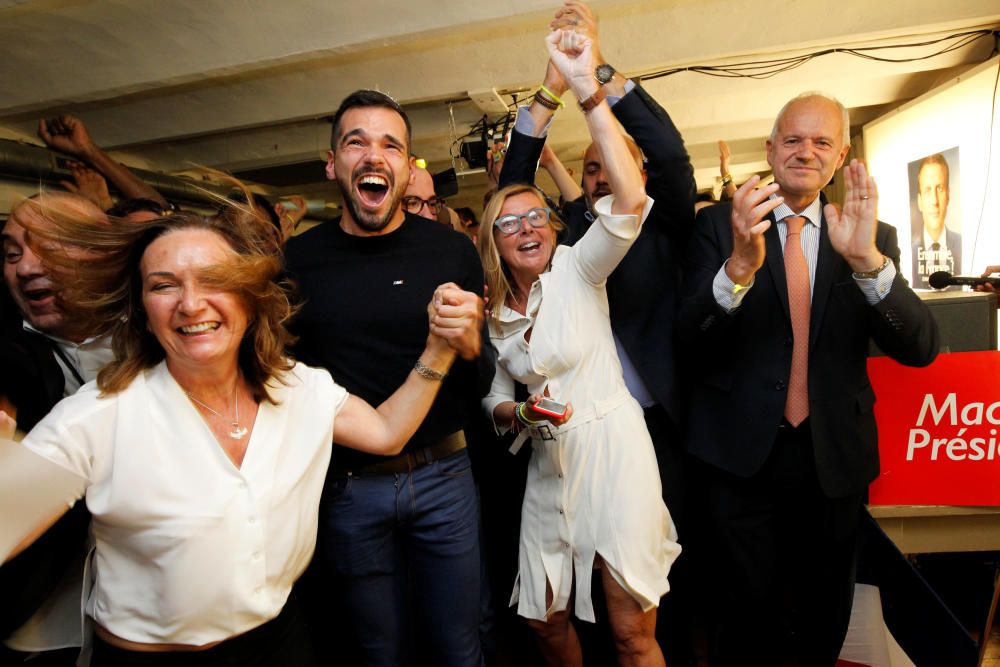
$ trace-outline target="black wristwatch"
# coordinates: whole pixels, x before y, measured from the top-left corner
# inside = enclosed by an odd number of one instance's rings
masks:
[[[616,71],[610,64],[602,63],[595,68],[595,77],[599,84],[603,86],[612,80],[616,72]]]

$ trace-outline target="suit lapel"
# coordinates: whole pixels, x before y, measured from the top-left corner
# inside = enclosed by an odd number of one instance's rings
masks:
[[[810,349],[812,349],[822,322],[825,309],[828,303],[833,282],[835,264],[839,257],[833,249],[829,239],[827,223],[821,212],[821,221],[816,270],[812,294],[812,301],[810,319]]]
[[[784,269],[783,251],[776,221],[775,221],[773,213],[768,215],[772,225],[765,233],[766,257],[765,262],[771,274],[776,295],[782,306],[785,315],[790,322],[790,317],[786,276]]]

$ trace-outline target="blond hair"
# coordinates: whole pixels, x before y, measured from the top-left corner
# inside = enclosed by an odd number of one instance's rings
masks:
[[[513,298],[513,291],[510,281],[509,270],[500,255],[494,236],[494,224],[500,213],[507,198],[525,193],[534,193],[543,205],[548,208],[544,193],[536,187],[528,184],[514,184],[502,188],[492,195],[483,214],[477,237],[476,244],[483,266],[491,305],[489,318],[498,323],[501,309],[509,297]],[[565,225],[560,221],[556,212],[552,211],[549,224],[557,234],[565,229]]]

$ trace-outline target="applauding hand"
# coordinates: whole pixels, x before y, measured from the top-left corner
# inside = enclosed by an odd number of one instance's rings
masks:
[[[733,282],[740,285],[750,284],[756,271],[763,265],[766,253],[765,249],[764,232],[771,227],[771,221],[764,218],[784,201],[782,197],[768,198],[778,190],[778,185],[773,183],[758,189],[760,177],[755,175],[740,187],[734,195],[731,213],[731,222],[733,237],[733,250],[726,267],[726,273]]]
[[[843,171],[845,176],[846,194],[842,212],[838,211],[836,206],[828,203],[823,210],[828,226],[829,238],[834,250],[845,259],[855,273],[872,271],[883,263],[883,257],[876,247],[875,238],[877,227],[876,217],[878,196],[874,179],[868,174],[864,164],[854,158]]]

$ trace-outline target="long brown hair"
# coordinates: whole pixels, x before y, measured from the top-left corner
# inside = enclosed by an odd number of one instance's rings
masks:
[[[500,255],[494,236],[494,225],[507,198],[524,193],[534,193],[543,205],[547,204],[544,194],[536,187],[526,184],[513,184],[505,187],[496,192],[489,201],[483,214],[477,237],[476,245],[482,261],[491,304],[489,318],[498,323],[501,308],[513,292],[508,268]],[[552,213],[549,224],[557,233],[562,231],[565,227],[556,214]]]
[[[111,219],[106,225],[79,219],[56,198],[43,196],[22,203],[33,207],[46,224],[31,225],[30,233],[40,241],[35,250],[47,265],[58,268],[61,285],[60,298],[68,316],[78,319],[90,336],[110,336],[115,359],[98,374],[98,385],[104,395],[123,391],[139,373],[165,359],[165,351],[147,327],[148,320],[142,304],[142,279],[139,268],[145,250],[159,237],[178,230],[203,229],[219,234],[235,252],[235,256],[224,264],[206,269],[200,277],[208,286],[237,294],[248,312],[248,326],[238,352],[239,366],[257,401],[272,400],[266,386],[270,378],[278,378],[295,364],[286,356],[286,349],[294,340],[285,326],[293,313],[288,294],[290,285],[277,279],[282,270],[281,256],[275,253],[273,234],[266,223],[250,209],[235,204],[220,215],[208,217],[189,211],[141,222]],[[67,248],[85,249],[86,257],[81,258],[79,252],[69,252]]]

